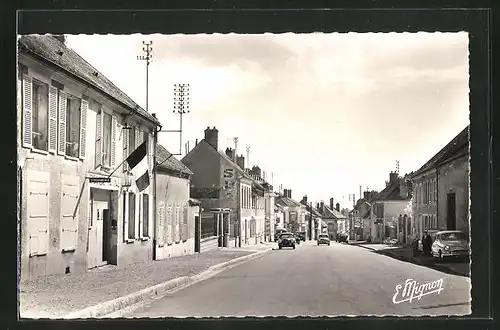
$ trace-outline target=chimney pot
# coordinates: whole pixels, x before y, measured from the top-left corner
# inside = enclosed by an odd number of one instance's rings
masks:
[[[334,198],[330,198],[330,209],[332,209],[333,211],[334,207]]]
[[[340,211],[340,204],[338,203],[336,203],[336,209],[339,213]]]
[[[218,131],[215,127],[212,129],[211,130],[208,126],[207,129],[205,131],[205,140],[217,150],[218,150]]]

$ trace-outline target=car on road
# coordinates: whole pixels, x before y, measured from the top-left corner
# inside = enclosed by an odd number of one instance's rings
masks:
[[[342,233],[338,233],[336,237],[336,241],[339,243],[346,242],[344,243],[348,243],[348,235],[346,233],[340,232]]]
[[[296,239],[293,233],[289,232],[284,232],[279,236],[278,243],[278,248],[281,249],[285,247],[290,247],[294,249],[295,249],[296,243]]]
[[[330,245],[330,239],[328,234],[319,234],[317,242],[318,246],[322,244]]]
[[[306,232],[304,231],[302,232],[298,232],[296,236],[299,237],[297,238],[303,241],[306,241]]]
[[[279,239],[281,234],[285,232],[287,232],[287,230],[282,228],[279,228],[275,230],[275,234],[274,238],[275,242],[278,242]]]
[[[431,248],[431,252],[433,257],[442,259],[454,257],[455,258],[469,258],[469,241],[467,236],[464,232],[456,230],[447,230],[445,231],[440,231],[435,234],[435,238]]]

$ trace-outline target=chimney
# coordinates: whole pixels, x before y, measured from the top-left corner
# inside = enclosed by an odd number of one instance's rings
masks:
[[[206,127],[208,128],[204,131],[205,133],[205,137],[204,139],[217,150],[218,150],[218,131],[214,125],[213,129],[210,129],[210,127]]]
[[[330,198],[330,202],[329,206],[330,204],[330,209],[333,210],[334,208],[334,198]]]
[[[225,152],[226,156],[228,156],[232,161],[234,158],[234,151],[233,149],[228,147]]]
[[[195,147],[198,143],[198,139],[196,139],[195,142]]]
[[[322,211],[320,208],[320,203],[316,203],[316,209],[320,211],[321,213]]]
[[[338,212],[340,212],[340,204],[338,203],[336,203],[336,207],[335,207]]]
[[[61,42],[62,43],[66,45],[66,39],[65,35],[61,34],[63,35],[52,35],[53,37],[54,38]]]
[[[288,198],[290,198],[291,200],[292,196],[292,190],[290,189],[288,189]]]
[[[303,199],[302,200],[302,204],[307,206],[307,200],[308,202],[307,195],[304,195]]]
[[[321,200],[320,205],[321,210],[323,210],[324,205],[324,201],[322,201]]]
[[[363,198],[367,201],[371,200],[370,199],[370,192],[368,191],[364,191],[363,194]]]
[[[393,184],[398,182],[398,173],[396,172],[392,172],[391,170],[390,175],[390,177],[389,184]]]
[[[253,166],[251,170],[253,174],[258,175],[256,176],[261,177],[261,171],[260,167],[256,166]]]
[[[245,169],[245,157],[242,155],[236,157],[236,161],[237,165],[243,169]]]

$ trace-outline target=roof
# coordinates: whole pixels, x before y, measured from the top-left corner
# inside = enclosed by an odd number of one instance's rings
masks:
[[[398,181],[391,184],[384,189],[379,193],[374,196],[373,199],[374,201],[393,200],[405,200],[405,198],[400,195],[400,186],[399,179]]]
[[[324,212],[323,212],[326,217],[332,217],[338,219],[345,219],[346,217],[345,215],[335,209],[331,209],[325,205],[324,206]]]
[[[183,174],[193,175],[193,172],[185,165],[175,157],[166,149],[160,144],[157,144],[156,155],[156,160],[157,168],[166,170],[174,172],[185,173]]]
[[[141,116],[158,125],[161,123],[152,115],[143,109],[122,91],[100,72],[73,50],[52,36],[48,35],[27,35],[19,38],[19,46],[22,51],[33,54],[68,72],[81,79],[101,92],[107,94],[120,103],[135,111]]]
[[[468,145],[469,139],[469,125],[464,129],[444,147],[428,161],[420,168],[412,174],[412,177],[416,177],[415,176],[433,168],[439,163],[444,161],[449,158],[453,156],[459,151],[463,148]]]
[[[303,206],[303,205],[296,201],[290,198],[284,196],[280,194],[279,193],[277,197],[275,197],[275,204],[277,204],[284,207],[298,207]]]
[[[361,218],[366,219],[370,217],[371,213],[371,204],[370,206],[367,210],[362,216],[361,214]]]

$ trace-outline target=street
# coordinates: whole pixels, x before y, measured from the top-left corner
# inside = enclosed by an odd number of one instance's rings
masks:
[[[389,257],[377,254],[363,248],[332,242],[331,246],[317,246],[314,241],[300,244],[295,250],[290,249],[276,250],[262,257],[219,273],[213,277],[173,293],[125,310],[107,317],[181,317],[252,316],[296,316],[300,315],[315,316],[376,315],[464,315],[470,313],[469,290],[470,279],[463,277],[445,274],[428,268],[399,261]],[[431,293],[411,302],[393,303],[396,284],[404,285],[407,279],[413,279],[420,283],[443,280],[443,290],[439,293]]]

